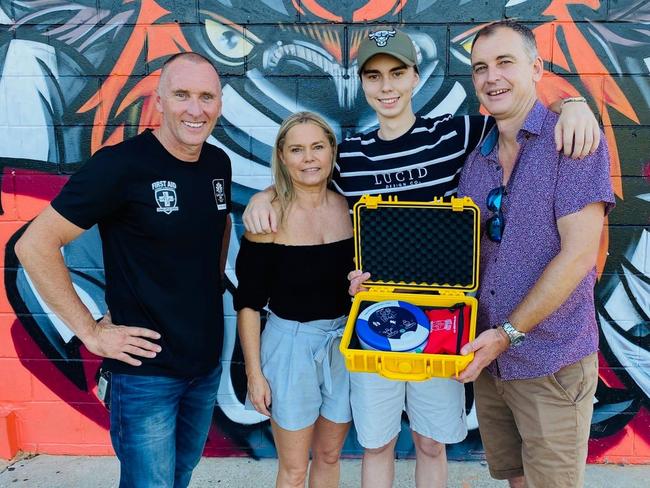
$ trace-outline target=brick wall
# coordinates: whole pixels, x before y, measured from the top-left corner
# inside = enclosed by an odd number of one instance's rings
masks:
[[[468,52],[476,28],[491,20],[513,16],[534,28],[547,70],[539,94],[546,102],[568,94],[584,94],[603,125],[612,154],[612,178],[618,201],[602,243],[596,311],[601,330],[601,370],[590,444],[590,461],[650,461],[649,378],[650,240],[648,232],[650,196],[650,87],[649,8],[646,1],[528,1],[362,0],[346,2],[309,0],[135,1],[99,0],[23,2],[0,1],[0,135],[1,191],[0,239],[4,242],[4,291],[0,293],[0,456],[9,457],[15,449],[48,453],[110,454],[107,414],[96,396],[95,375],[99,364],[45,308],[15,258],[13,244],[25,226],[57,193],[69,174],[102,145],[116,143],[158,123],[151,96],[164,58],[180,50],[196,50],[213,59],[221,74],[224,91],[224,113],[211,141],[227,150],[233,162],[236,235],[232,242],[229,263],[232,267],[241,233],[241,211],[251,194],[269,183],[270,146],[281,119],[302,108],[321,112],[342,136],[377,123],[364,100],[356,75],[356,49],[362,36],[385,25],[400,25],[418,44],[422,83],[413,101],[418,113],[474,113],[478,108],[469,77]],[[274,456],[268,423],[243,407],[245,381],[230,294],[226,294],[226,339],[220,401],[206,450],[207,455]],[[99,314],[106,310],[102,292],[104,276],[97,232],[93,229],[65,250],[66,260],[86,303]],[[466,441],[449,449],[450,457],[462,460],[481,456],[473,408],[469,403],[471,431]],[[398,441],[398,455],[412,455],[412,443],[405,427]],[[360,452],[353,435],[346,443],[346,455]],[[230,289],[236,282],[229,268]]]

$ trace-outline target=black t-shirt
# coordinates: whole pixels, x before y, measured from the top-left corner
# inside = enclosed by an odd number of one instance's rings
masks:
[[[325,244],[313,245],[287,245],[271,243],[258,243],[242,238],[239,252],[236,262],[236,272],[238,280],[238,287],[234,297],[234,308],[238,311],[245,307],[260,311],[267,305],[277,315],[285,319],[303,322],[321,319],[332,319],[345,315],[349,312],[350,304],[347,275],[354,266],[354,242],[352,238]]]
[[[333,177],[333,187],[346,198],[351,209],[363,194],[378,195],[395,195],[402,201],[430,201],[435,197],[449,197],[456,194],[460,173],[466,158],[483,138],[494,124],[493,118],[481,116],[453,116],[449,114],[432,118],[417,117],[413,126],[404,135],[392,140],[382,140],[378,135],[378,129],[347,138],[339,146]]]
[[[101,235],[106,278],[106,301],[114,323],[149,328],[159,332],[162,350],[154,359],[140,358],[144,364],[136,368],[120,361],[105,359],[104,368],[116,373],[189,377],[205,374],[218,365],[223,339],[223,307],[221,293],[220,258],[226,218],[231,209],[231,169],[229,157],[220,149],[205,143],[198,162],[184,162],[170,155],[148,129],[138,136],[117,145],[100,150],[70,179],[52,205],[55,210],[77,226],[87,229],[97,223]]]

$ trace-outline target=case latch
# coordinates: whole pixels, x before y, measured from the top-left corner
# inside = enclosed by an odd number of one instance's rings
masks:
[[[463,210],[465,206],[465,198],[460,198],[452,197],[451,202],[452,207],[452,211],[456,212],[463,211]]]
[[[383,200],[381,195],[377,196],[366,195],[365,198],[365,203],[367,208],[370,209],[376,209],[379,203]]]

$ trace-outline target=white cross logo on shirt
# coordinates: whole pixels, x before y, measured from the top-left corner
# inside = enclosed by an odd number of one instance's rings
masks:
[[[172,197],[168,191],[165,191],[161,193],[163,194],[158,196],[158,201],[162,203],[165,207],[169,207],[171,202],[175,201],[175,199],[173,196]]]

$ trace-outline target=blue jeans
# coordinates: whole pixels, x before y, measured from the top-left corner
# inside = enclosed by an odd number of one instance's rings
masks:
[[[113,374],[110,381],[110,427],[112,443],[121,467],[119,488],[184,488],[188,486],[194,468],[199,462],[207,437],[214,409],[221,370],[220,366],[203,377],[183,378]]]

